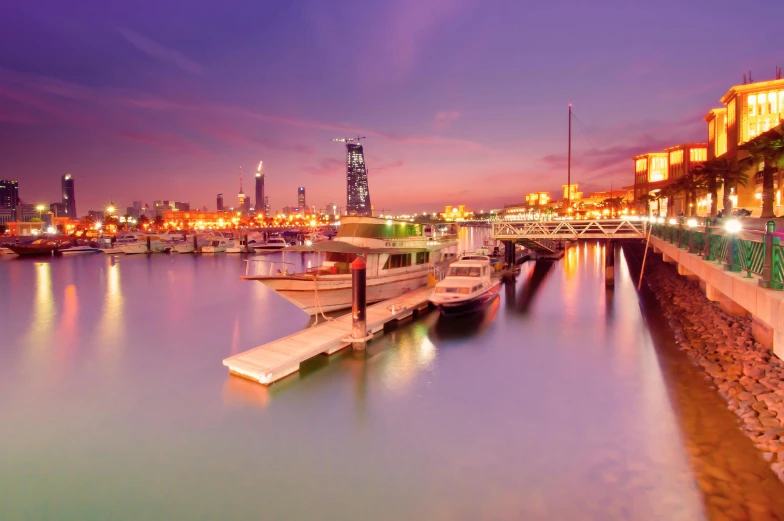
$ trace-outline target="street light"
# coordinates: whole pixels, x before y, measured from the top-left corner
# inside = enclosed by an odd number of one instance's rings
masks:
[[[36,206],[36,210],[39,211],[39,219],[42,219],[42,213],[46,208],[46,206],[42,204],[40,204]]]
[[[725,259],[725,270],[732,271],[740,271],[740,267],[735,265],[735,235],[741,230],[742,226],[738,220],[733,219],[727,221],[725,224],[725,229],[728,233],[728,240],[727,251]]]
[[[106,212],[110,215],[114,214],[114,213],[116,210],[117,209],[113,206],[111,205],[106,208]]]

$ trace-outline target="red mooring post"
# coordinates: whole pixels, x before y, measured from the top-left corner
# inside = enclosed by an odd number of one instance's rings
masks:
[[[354,349],[363,350],[369,335],[367,331],[366,316],[366,264],[362,257],[358,257],[351,263],[352,283],[352,339],[354,339],[352,343]]]

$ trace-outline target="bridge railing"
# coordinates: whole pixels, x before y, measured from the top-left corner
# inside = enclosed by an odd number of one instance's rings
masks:
[[[550,239],[554,240],[575,239],[616,238],[633,238],[645,236],[646,228],[649,224],[647,220],[639,219],[625,218],[623,219],[562,220],[538,221],[509,221],[493,222],[492,227],[492,236],[497,239],[504,240],[527,239]]]
[[[758,276],[760,286],[767,288],[780,290],[784,289],[784,247],[781,243],[781,238],[784,234],[775,231],[775,224],[772,220],[767,223],[765,232],[750,230],[742,230],[738,221],[728,221],[724,227],[712,226],[710,218],[702,225],[692,218],[686,221],[680,219],[654,223],[651,230],[652,235],[693,253],[702,256],[705,261],[724,265],[725,270],[737,272],[745,272],[747,277]]]

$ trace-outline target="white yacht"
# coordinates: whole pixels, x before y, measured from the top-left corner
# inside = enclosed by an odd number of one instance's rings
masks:
[[[272,251],[277,250],[281,250],[287,247],[288,245],[285,239],[281,237],[271,237],[264,243],[258,244],[254,246],[254,251],[259,252]]]
[[[59,249],[59,253],[63,255],[74,255],[94,253],[101,253],[102,251],[95,243],[91,243],[84,241],[77,241],[71,246],[63,247]]]
[[[134,241],[120,243],[120,241],[115,242],[115,246],[118,246],[123,253],[130,254],[159,253],[165,251],[168,245],[167,241],[166,241],[159,236],[154,234],[143,234]],[[148,241],[149,243],[149,250],[148,247]]]
[[[482,255],[467,255],[450,265],[446,276],[442,281],[438,282],[433,293],[429,298],[430,302],[437,306],[443,315],[448,316],[460,315],[481,310],[499,294],[501,281],[497,279],[493,280],[491,276],[494,271],[490,257]]]
[[[302,273],[290,273],[286,263],[255,258],[248,260],[246,276],[241,279],[259,281],[302,309],[312,315],[351,307],[351,276],[349,265],[358,256],[364,257],[367,267],[367,302],[372,303],[392,298],[428,284],[428,274],[435,270],[443,269],[455,255],[446,253],[447,248],[455,249],[457,245],[456,225],[438,226],[366,217],[345,217],[335,239],[284,249],[283,256],[289,251],[322,253],[326,256],[322,265]]]
[[[123,232],[125,233],[120,233],[115,236],[115,242],[111,243],[110,237],[102,237],[101,242],[102,246],[101,251],[107,254],[125,254],[121,246],[135,243],[142,240],[147,235],[142,232]],[[103,244],[107,244],[107,240],[109,241],[107,246],[103,246]]]
[[[225,253],[231,242],[233,241],[229,238],[221,235],[217,235],[210,238],[208,244],[201,247],[201,253]]]
[[[313,244],[320,242],[328,241],[331,239],[325,235],[320,232],[316,231],[316,232],[309,233],[305,236],[304,243],[306,246],[310,246]]]

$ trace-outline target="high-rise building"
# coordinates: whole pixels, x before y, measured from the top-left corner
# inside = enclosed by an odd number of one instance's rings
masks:
[[[357,143],[352,143],[346,142],[347,154],[347,201],[346,212],[348,215],[371,216],[372,214],[367,175],[362,144]]]
[[[77,218],[75,198],[75,190],[74,181],[70,173],[66,173],[61,179],[62,197],[62,203],[65,208],[65,216],[66,216],[74,220]]]
[[[248,202],[247,198],[243,191],[240,191],[238,195],[238,210],[242,212],[246,211],[246,205]]]
[[[18,181],[12,180],[4,180],[0,179],[0,208],[15,209],[19,203],[18,190]]]
[[[297,206],[301,209],[306,209],[306,200],[305,187],[300,186],[297,190],[297,200],[298,202]]]
[[[217,211],[221,212],[224,211],[224,200],[223,195],[224,194],[221,193],[217,194]]]
[[[255,206],[256,212],[266,215],[268,214],[265,207],[265,202],[266,200],[264,192],[264,181],[263,164],[260,160],[255,177]]]
[[[270,197],[266,196],[264,198],[264,208],[265,216],[268,215],[270,215],[270,211],[269,198]]]
[[[50,211],[54,217],[71,217],[67,213],[67,206],[63,203],[51,203],[50,206]]]

